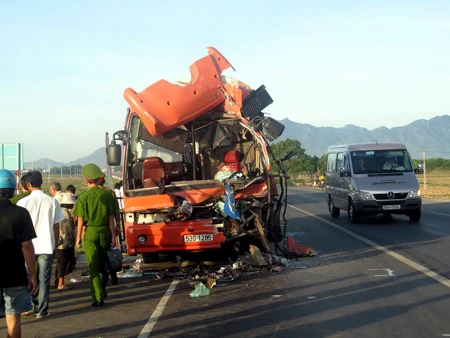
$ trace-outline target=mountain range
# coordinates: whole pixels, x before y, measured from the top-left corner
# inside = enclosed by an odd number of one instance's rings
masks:
[[[106,168],[106,151],[104,147],[100,147],[92,153],[90,155],[80,158],[74,160],[69,162],[60,162],[47,158],[42,158],[38,160],[31,162],[24,162],[24,168],[28,169],[33,168],[39,168],[46,169],[55,167],[76,165],[80,165],[82,166],[89,163],[93,163],[97,164],[101,168]]]
[[[450,158],[450,115],[444,115],[435,117],[429,120],[421,119],[404,126],[391,128],[381,127],[371,130],[353,125],[349,124],[342,128],[324,127],[317,127],[307,124],[298,123],[285,119],[280,121],[285,125],[285,130],[280,138],[274,141],[284,140],[288,138],[300,141],[302,146],[308,155],[320,157],[326,153],[328,146],[339,144],[362,143],[389,142],[400,142],[405,144],[409,151],[413,159],[421,159],[425,150],[426,158]]]
[[[285,130],[282,135],[276,142],[290,138],[300,141],[301,145],[308,155],[320,157],[326,153],[329,145],[337,144],[384,142],[400,142],[406,145],[413,159],[421,159],[424,151],[427,158],[450,158],[450,115],[441,115],[428,120],[421,119],[400,127],[388,128],[383,126],[372,130],[349,124],[341,128],[327,127],[316,127],[311,125],[294,122],[286,118],[280,121],[285,125]],[[48,158],[44,158],[31,162],[24,162],[24,168],[43,168],[76,165],[84,165],[88,163],[95,163],[102,168],[106,167],[105,147],[101,147],[89,155],[66,163],[59,162]]]

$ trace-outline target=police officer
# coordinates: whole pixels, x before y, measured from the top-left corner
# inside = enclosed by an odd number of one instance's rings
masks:
[[[98,187],[97,182],[104,175],[96,164],[86,164],[82,169],[82,174],[88,186],[88,190],[79,195],[75,206],[73,210],[73,215],[78,216],[76,247],[82,248],[82,231],[84,226],[86,226],[86,230],[83,244],[90,275],[90,290],[93,301],[91,306],[102,306],[106,295],[105,288],[108,278],[108,274],[105,263],[106,252],[111,246],[116,247],[114,216],[115,212],[115,202],[111,193]]]
[[[120,232],[120,219],[119,206],[117,198],[114,191],[110,190],[109,189],[105,187],[105,179],[106,175],[103,174],[99,179],[97,183],[97,186],[101,189],[103,189],[109,192],[113,197],[115,214],[114,212],[115,224],[115,237],[119,236]],[[117,271],[109,270],[109,273],[111,277],[111,282],[113,285],[117,285],[118,283]]]

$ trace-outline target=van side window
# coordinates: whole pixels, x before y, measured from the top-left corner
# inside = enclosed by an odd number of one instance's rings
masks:
[[[329,153],[327,157],[327,172],[335,172],[336,170],[336,162],[337,154],[335,153]]]
[[[338,153],[337,156],[337,171],[339,171],[339,168],[344,167],[345,169],[345,158],[344,153]]]

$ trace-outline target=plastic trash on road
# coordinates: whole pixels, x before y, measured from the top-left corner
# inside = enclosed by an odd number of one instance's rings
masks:
[[[141,277],[143,276],[143,272],[141,271],[137,271],[132,268],[125,270],[122,271],[117,273],[117,277],[120,278],[128,278]]]
[[[190,293],[190,297],[195,298],[196,298],[209,295],[211,291],[201,282],[199,282],[194,290]]]

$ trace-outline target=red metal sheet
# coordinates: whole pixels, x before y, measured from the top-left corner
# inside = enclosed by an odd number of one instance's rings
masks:
[[[213,47],[208,47],[208,55],[198,60],[190,66],[191,80],[187,85],[174,84],[164,80],[160,80],[138,93],[131,88],[127,88],[124,93],[124,97],[130,106],[132,112],[136,112],[146,126],[150,133],[155,136],[168,131],[193,120],[224,102],[226,95],[225,85],[222,81],[220,75],[226,69],[232,67],[225,57]]]

